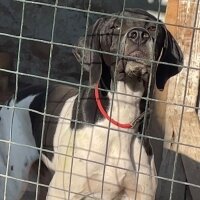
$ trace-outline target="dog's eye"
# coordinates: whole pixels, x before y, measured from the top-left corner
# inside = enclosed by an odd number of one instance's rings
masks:
[[[149,28],[148,26],[148,31],[153,31],[151,32],[156,31],[156,26],[150,26]]]
[[[110,29],[119,30],[120,30],[120,25],[115,24],[111,26]]]

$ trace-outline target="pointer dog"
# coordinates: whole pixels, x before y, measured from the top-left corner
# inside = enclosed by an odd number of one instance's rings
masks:
[[[89,73],[89,87],[80,89],[66,85],[54,87],[49,90],[46,113],[59,117],[46,116],[45,121],[45,127],[43,137],[41,133],[42,116],[31,111],[16,109],[12,115],[13,110],[9,108],[2,108],[0,112],[0,139],[9,140],[11,134],[13,142],[34,147],[42,147],[42,161],[51,172],[52,176],[46,196],[47,200],[68,199],[102,199],[106,200],[121,199],[154,200],[157,185],[153,154],[149,141],[137,136],[138,132],[141,133],[138,122],[131,128],[126,125],[141,117],[143,111],[140,98],[146,95],[150,75],[156,79],[157,88],[162,90],[167,80],[179,72],[181,68],[169,64],[183,64],[183,55],[176,41],[161,22],[157,23],[157,19],[146,11],[138,9],[126,9],[122,23],[120,19],[115,17],[98,19],[89,31],[86,42],[86,51],[81,49],[84,45],[84,40],[80,38],[78,47],[74,52],[77,59]],[[39,157],[39,151],[33,148],[11,144],[8,175],[14,177],[27,180],[31,166]],[[44,112],[45,89],[33,87],[18,93],[16,106],[23,108],[29,108],[40,112]],[[26,182],[8,179],[8,184],[4,184],[4,177],[0,177],[0,199],[3,199],[5,185],[7,200],[20,199],[26,187]],[[6,170],[8,150],[8,144],[0,142],[0,170],[1,174],[5,174]],[[11,99],[6,105],[12,106],[15,100]],[[159,61],[163,63],[154,63],[150,61]],[[98,97],[95,98],[95,86]],[[119,54],[118,58],[111,54]],[[100,111],[98,105],[104,109]]]

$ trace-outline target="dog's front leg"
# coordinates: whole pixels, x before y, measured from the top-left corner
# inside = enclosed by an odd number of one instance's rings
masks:
[[[154,200],[157,186],[156,171],[154,163],[154,159],[152,155],[151,159],[147,154],[143,145],[143,143],[141,146],[141,141],[139,138],[135,138],[134,142],[133,143],[133,159],[136,170],[136,172],[138,177],[137,184],[137,188],[136,186],[137,192],[136,199],[150,200]]]
[[[120,190],[115,175],[117,174],[112,172],[116,170],[114,168],[110,171],[106,169],[103,191],[103,196],[101,199],[102,193],[103,171],[104,165],[100,165],[79,159],[74,159],[74,163],[72,173],[70,177],[70,170],[65,170],[65,172],[61,169],[56,171],[52,180],[49,187],[47,198],[47,200],[56,200],[65,199],[76,200],[87,199],[85,200],[94,199],[100,199],[111,200],[116,197]],[[70,189],[70,196],[69,193],[69,187]]]
[[[54,176],[49,186],[48,194],[46,199],[49,200],[61,200],[59,199],[68,200],[66,199],[75,200],[79,200],[83,199],[87,200],[92,199],[100,199],[101,195],[102,181],[102,176],[98,174],[98,170],[97,167],[92,173],[91,168],[88,171],[88,167],[86,162],[80,160],[79,162],[82,162],[80,166],[80,170],[78,170],[78,172],[76,167],[78,163],[77,162],[79,161],[76,161],[76,165],[73,169],[71,177],[70,175],[70,171],[66,172],[67,171],[64,172],[60,170],[55,172]],[[107,198],[108,200],[113,198]],[[100,169],[99,169],[100,172],[102,170]],[[70,195],[69,192],[69,188],[70,190]]]
[[[58,200],[62,199],[64,200],[71,199],[69,200],[93,199],[95,199],[90,197],[94,195],[93,194],[90,187],[94,187],[96,183],[97,184],[101,181],[94,181],[93,185],[91,186],[91,181],[93,178],[88,178],[84,172],[84,164],[82,164],[82,168],[83,170],[82,174],[78,174],[74,172],[73,171],[71,177],[70,175],[70,171],[66,172],[60,171],[56,171],[52,180],[49,186],[47,197],[46,199],[49,200]],[[69,193],[70,190],[70,195]]]

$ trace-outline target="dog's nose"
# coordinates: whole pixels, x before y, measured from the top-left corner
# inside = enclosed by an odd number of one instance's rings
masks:
[[[135,43],[140,44],[138,45],[146,43],[150,38],[150,34],[143,28],[135,28],[133,29],[132,29],[128,32],[127,37],[133,41]]]

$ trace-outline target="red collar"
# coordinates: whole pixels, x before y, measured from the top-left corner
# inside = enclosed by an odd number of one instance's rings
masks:
[[[108,121],[117,126],[121,128],[131,128],[134,126],[130,123],[121,123],[117,121],[116,121],[110,117],[104,109],[102,105],[99,97],[98,84],[95,86],[95,97],[97,105],[101,113]]]

